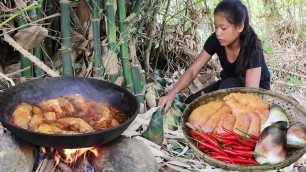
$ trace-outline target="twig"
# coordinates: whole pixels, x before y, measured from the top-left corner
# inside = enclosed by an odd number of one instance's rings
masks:
[[[55,13],[57,14],[51,15],[46,17],[29,23],[27,23],[27,25],[39,23],[41,21],[42,21],[52,18],[60,16],[60,13]],[[8,30],[10,31],[3,31],[2,35],[1,33],[0,36],[0,37],[4,35],[20,29],[24,27],[25,26],[21,26],[13,29]]]
[[[61,162],[59,162],[57,166],[62,172],[72,172],[73,171],[70,167],[65,164]]]
[[[290,72],[286,70],[282,69],[272,68],[273,67],[268,67],[268,69],[276,71],[279,71],[294,75],[299,77],[306,78],[306,76],[298,74],[299,73]]]
[[[33,55],[26,50],[20,45],[11,37],[7,34],[5,34],[4,37],[4,41],[8,42],[9,44],[23,55],[31,61],[36,65],[46,72],[47,74],[53,77],[57,76],[61,76],[59,74],[52,70],[42,62]]]
[[[46,167],[48,164],[48,159],[46,156],[40,163],[35,172],[44,172]]]
[[[8,74],[5,75],[8,77],[13,76],[22,72],[31,68],[31,66],[29,66],[27,67],[22,69]],[[0,78],[1,78],[1,77],[0,76]]]
[[[0,79],[3,78],[9,81],[13,87],[15,85],[14,81],[10,78],[8,77],[4,74],[0,72]]]
[[[1,23],[0,24],[0,28],[5,24],[7,23],[19,15],[19,13],[15,13],[17,14],[14,14],[9,18],[3,22]],[[22,10],[22,11],[26,11],[32,8],[33,7],[38,5],[39,4],[35,1],[30,5],[28,6],[23,9]]]
[[[291,84],[283,82],[276,81],[272,81],[273,83],[283,85],[294,87],[306,88],[306,86],[300,85]]]

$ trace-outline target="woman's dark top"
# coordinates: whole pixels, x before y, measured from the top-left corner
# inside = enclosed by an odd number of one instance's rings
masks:
[[[207,40],[204,46],[205,51],[209,54],[212,55],[217,54],[219,58],[221,66],[223,69],[220,75],[222,80],[223,79],[232,78],[236,78],[240,76],[236,73],[237,61],[237,59],[234,63],[230,63],[227,59],[225,48],[224,46],[221,46],[217,38],[215,33],[213,33]],[[262,53],[261,52],[262,55],[255,59],[251,62],[248,68],[254,68],[261,67],[261,71],[260,88],[269,89],[270,89],[270,74],[269,72]]]

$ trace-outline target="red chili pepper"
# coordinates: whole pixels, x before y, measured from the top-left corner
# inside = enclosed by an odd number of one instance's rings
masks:
[[[215,135],[218,137],[222,139],[232,140],[233,141],[237,140],[237,139],[236,135],[234,135],[230,133],[231,134],[225,135]]]
[[[243,150],[241,151],[246,150],[252,150],[253,148],[252,147],[242,146],[231,145],[230,148],[234,150]]]
[[[226,156],[228,156],[226,153],[217,147],[215,147],[212,145],[206,142],[199,142],[200,146],[198,147],[201,149],[206,149],[211,150],[219,154]]]
[[[236,135],[238,134],[236,133],[235,132],[225,128],[226,127],[221,126],[223,130],[227,133],[233,134]]]
[[[233,138],[228,139],[228,137],[224,137],[226,138],[216,136],[210,133],[207,133],[218,140],[218,142],[222,143],[222,144],[230,142],[235,141],[237,141],[237,138],[234,139],[236,140],[231,139]]]
[[[192,130],[191,133],[193,133],[198,136],[203,140],[208,142],[214,146],[216,147],[219,146],[218,140],[215,138],[211,136],[206,133],[203,133],[197,130]]]
[[[247,157],[260,156],[260,154],[256,152],[252,151],[242,150],[244,151],[240,150],[234,150],[224,149],[223,151],[231,155],[238,156]]]
[[[96,113],[95,112],[92,108],[88,108],[89,115],[92,117],[96,117]]]
[[[231,160],[235,162],[233,163],[242,164],[253,164],[255,165],[260,164],[258,162],[253,159],[244,159],[237,157],[231,157]]]
[[[212,155],[211,157],[216,159],[219,160],[229,163],[234,163],[234,161],[233,161],[227,156],[220,155],[216,154]]]
[[[257,142],[251,139],[248,139],[242,140],[238,134],[237,137],[237,138],[239,142],[243,145],[251,147],[255,147],[257,143]]]
[[[64,106],[61,106],[62,111],[68,114],[70,113],[68,109]]]
[[[57,119],[61,118],[60,117],[60,115],[58,111],[53,107],[51,107],[52,111],[55,113]]]
[[[245,132],[237,128],[236,127],[237,130],[244,134],[245,134],[252,139],[257,141],[259,138],[258,136],[251,134]]]

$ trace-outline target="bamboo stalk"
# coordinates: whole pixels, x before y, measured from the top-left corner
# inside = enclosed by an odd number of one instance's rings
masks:
[[[90,12],[93,13],[93,9],[90,4],[89,0],[84,0],[87,7]]]
[[[153,43],[153,37],[156,33],[157,17],[157,12],[155,11],[153,15],[153,19],[150,24],[151,25],[151,29],[149,33],[147,34],[149,34],[148,39],[149,37],[149,41],[147,45],[147,49],[145,53],[145,73],[148,74],[149,74],[150,64],[150,60],[151,50]]]
[[[31,21],[35,21],[40,17],[37,14],[37,12],[40,14],[41,17],[41,13],[38,12],[41,9],[31,9],[30,11],[29,9],[29,13],[31,20]],[[40,45],[39,45],[35,47],[33,52],[34,56],[38,58],[40,61],[41,59],[41,49]],[[39,66],[34,65],[34,76],[40,76],[42,75],[42,71],[41,68],[37,67]],[[33,3],[33,0],[29,1],[32,3]]]
[[[61,33],[62,41],[61,39],[62,47],[62,64],[63,70],[62,72],[64,76],[73,76],[73,72],[71,56],[71,42],[70,23],[70,16],[71,2],[68,0],[60,0],[61,18]]]
[[[127,25],[125,21],[126,17],[126,9],[125,3],[126,5],[126,0],[118,0],[118,10],[119,22],[120,40],[122,40],[122,42],[120,48],[120,55],[122,63],[123,69],[124,78],[127,89],[128,89],[133,93],[134,93],[133,82],[131,70],[130,60],[130,56],[129,52],[128,45],[127,29]]]
[[[21,46],[11,37],[7,34],[5,34],[3,40],[9,43],[12,47],[18,51],[24,56],[28,58],[30,60],[35,64],[38,66],[48,74],[51,76],[59,76],[59,74],[52,70],[42,62],[40,61],[34,56],[26,50]]]
[[[54,53],[54,50],[53,41],[50,37],[46,37],[46,46],[47,54],[49,57],[53,57]],[[46,15],[49,16],[53,14],[54,12],[55,6],[54,8],[53,3],[52,1],[54,0],[45,0],[46,4]],[[50,35],[52,35],[53,30],[52,25],[54,18],[46,20],[46,23],[49,23],[49,26],[51,29]]]
[[[106,10],[107,24],[107,30],[108,46],[111,51],[112,49],[112,52],[116,52],[116,46],[115,48],[116,38],[116,32],[115,19],[114,4],[114,0],[106,0],[106,4],[105,6]],[[111,80],[113,83],[117,80],[118,76],[117,74],[115,75],[111,75]],[[111,56],[114,57],[116,56]]]
[[[139,13],[141,5],[143,1],[144,0],[137,0],[134,5],[132,9],[133,13]]]
[[[102,0],[94,0],[93,3],[92,23],[93,33],[94,51],[94,73],[95,77],[101,77],[102,75],[102,51],[101,47],[100,30],[100,17],[102,5]]]
[[[75,26],[77,31],[78,32],[83,34],[84,32],[82,28],[83,28],[78,17],[73,8],[71,8],[70,15],[71,19]]]
[[[32,65],[31,61],[26,58],[21,54],[20,55],[21,69],[23,69],[29,66],[33,66]],[[27,24],[26,20],[21,17],[23,16],[19,16],[17,19],[17,23],[20,28],[21,26],[23,30]],[[32,75],[32,67],[31,69],[23,71],[21,74],[23,77],[31,77]]]
[[[166,22],[166,19],[169,8],[171,0],[168,0],[166,9],[163,20],[161,31],[161,33],[159,45],[157,55],[154,60],[153,65],[153,70],[155,70],[157,66],[158,61],[161,50],[161,49],[163,42],[164,31]]]

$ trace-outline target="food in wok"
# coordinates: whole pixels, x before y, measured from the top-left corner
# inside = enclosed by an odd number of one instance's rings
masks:
[[[97,102],[90,99],[86,98],[79,94],[74,94],[72,95],[66,96],[49,99],[44,100],[36,104],[22,103],[15,107],[12,113],[12,123],[17,126],[26,129],[37,132],[51,134],[76,134],[87,133],[96,131],[103,130],[115,127],[123,123],[127,118],[125,114],[117,108],[105,103]]]

